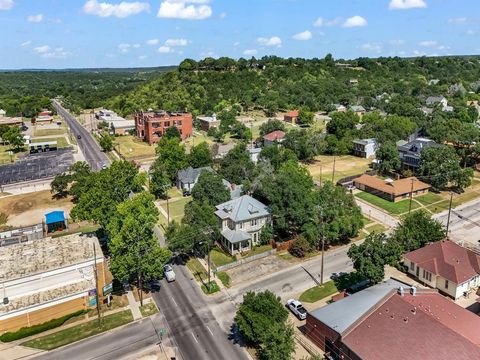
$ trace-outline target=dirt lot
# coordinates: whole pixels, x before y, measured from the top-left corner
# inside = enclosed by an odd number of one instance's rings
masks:
[[[335,173],[334,180],[336,181],[344,177],[350,176],[363,173],[368,170],[371,160],[348,155],[346,156],[335,156]],[[317,156],[314,163],[307,167],[314,180],[318,181],[320,177],[320,166],[322,169],[322,181],[330,180],[331,182],[334,162],[334,156]]]
[[[273,273],[289,266],[291,266],[291,263],[278,257],[273,255],[248,263],[247,263],[226,271],[229,275],[231,279],[232,286],[234,286],[247,281],[251,281],[252,277],[258,278],[265,275]],[[254,276],[252,271],[253,267],[255,269]]]
[[[16,226],[30,225],[41,222],[44,219],[45,213],[54,210],[64,210],[67,216],[73,206],[70,199],[66,198],[58,200],[52,198],[52,194],[48,191],[43,191],[0,198],[0,212],[8,214],[8,218],[7,225]]]

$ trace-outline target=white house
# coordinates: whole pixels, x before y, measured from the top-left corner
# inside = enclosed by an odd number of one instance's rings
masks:
[[[263,149],[259,148],[248,148],[247,151],[249,152],[250,158],[251,161],[256,164],[258,163],[258,159],[261,151]]]
[[[6,116],[6,111],[2,109],[0,109],[0,117],[2,117],[2,118]]]
[[[178,171],[177,176],[177,181],[176,185],[179,190],[190,192],[193,188],[197,182],[200,175],[202,171],[206,171],[213,172],[213,169],[210,167],[195,168],[189,167]]]
[[[370,158],[370,157],[374,156],[378,148],[379,147],[377,142],[376,139],[371,138],[369,139],[357,139],[353,140],[354,147],[353,151],[355,156],[366,158]]]
[[[480,256],[473,252],[449,240],[443,240],[429,244],[421,248],[404,255],[404,263],[408,268],[408,272],[417,278],[426,285],[437,289],[441,292],[455,299],[465,295],[475,292],[480,285]]]
[[[240,197],[221,204],[216,206],[215,215],[219,218],[222,238],[220,240],[223,247],[232,255],[248,251],[260,243],[260,233],[262,228],[267,224],[271,224],[271,215],[268,207],[252,197],[248,195],[244,195]]]

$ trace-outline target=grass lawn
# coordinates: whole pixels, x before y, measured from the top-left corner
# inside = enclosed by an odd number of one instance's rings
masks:
[[[34,136],[45,136],[58,135],[62,135],[67,133],[67,130],[65,126],[58,126],[55,128],[45,128],[44,126],[38,125],[34,125],[35,129],[34,130]]]
[[[175,220],[177,223],[181,221],[184,215],[184,209],[186,204],[191,201],[191,197],[182,197],[177,200],[169,200],[170,221]],[[167,226],[167,219],[161,212],[160,214],[159,221],[159,225]],[[162,201],[161,206],[164,210],[167,214],[167,205],[166,201]]]
[[[90,233],[92,233],[98,230],[100,226],[98,225],[87,225],[79,227],[73,230],[65,231],[57,233],[54,233],[50,235],[53,238],[60,237],[72,234],[79,233],[85,234]]]
[[[286,250],[284,251],[278,252],[277,251],[276,256],[283,260],[290,261],[295,261],[299,259],[297,258],[290,253],[290,252]]]
[[[155,157],[155,146],[151,146],[147,143],[144,142],[137,139],[131,135],[126,135],[124,136],[119,136],[114,138],[114,146],[115,150],[119,151],[125,158],[130,160],[138,158],[146,158]]]
[[[299,300],[303,302],[313,303],[333,294],[339,291],[338,290],[333,281],[328,281],[322,286],[316,286],[307,290],[300,295]]]
[[[356,237],[352,238],[352,242],[358,241],[363,239],[366,238],[367,234],[367,233],[362,230],[359,230],[358,235]]]
[[[234,257],[230,255],[222,249],[218,247],[214,247],[210,252],[210,261],[218,267],[221,266],[231,263],[235,261],[235,257]]]
[[[359,198],[392,214],[397,215],[408,212],[410,200],[409,199],[403,200],[399,202],[391,202],[369,193],[363,192],[358,192],[355,196]],[[414,201],[412,203],[412,210],[416,209],[421,206]]]
[[[10,146],[4,145],[0,145],[0,164],[7,164],[11,163],[11,157],[8,152],[10,150]],[[24,151],[22,151],[17,153],[13,151],[12,158],[15,161],[18,156],[27,153]]]
[[[428,193],[428,194],[416,197],[413,199],[421,203],[422,205],[427,206],[432,204],[443,200],[444,198],[439,194],[432,193]]]
[[[151,302],[140,307],[140,310],[143,317],[147,317],[155,314],[159,311],[158,310],[156,306],[153,302]]]
[[[267,251],[272,250],[272,247],[269,245],[260,245],[262,246],[257,246],[243,256],[241,257],[249,257],[266,252]]]
[[[350,176],[363,173],[368,170],[371,160],[352,156],[350,154],[345,156],[335,156],[335,170],[334,180],[335,182],[344,177]],[[322,169],[322,182],[327,181],[331,181],[332,177],[334,157],[323,155],[315,157],[315,162],[307,166],[308,170],[316,182],[320,177],[320,164]]]
[[[106,316],[102,318],[101,326],[99,325],[97,320],[92,320],[82,324],[41,337],[22,343],[21,345],[44,350],[51,350],[71,343],[112,329],[133,321],[133,317],[130,310],[126,310],[121,312]]]
[[[229,288],[230,286],[230,276],[225,272],[220,272],[215,275],[218,277],[225,287]]]
[[[33,143],[48,142],[53,141],[57,141],[57,144],[58,148],[64,148],[69,146],[69,145],[65,137],[60,137],[56,138],[40,138],[32,139],[31,142]]]
[[[364,226],[368,226],[367,225],[372,223],[374,221],[369,218],[365,216],[363,216],[363,222]]]
[[[380,232],[384,232],[386,229],[383,225],[379,224],[375,224],[365,228],[369,233],[375,232],[379,233]]]
[[[195,258],[191,258],[187,261],[186,265],[192,273],[197,281],[201,283],[201,287],[202,291],[206,294],[211,294],[216,292],[220,290],[219,286],[212,278],[210,282],[211,288],[209,292],[207,287],[208,281],[208,276],[207,272],[200,262]]]

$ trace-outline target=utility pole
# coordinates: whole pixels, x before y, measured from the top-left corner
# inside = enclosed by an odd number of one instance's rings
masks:
[[[101,322],[100,315],[100,309],[99,298],[98,279],[98,275],[96,257],[96,251],[95,242],[93,242],[94,262],[94,269],[95,279],[96,299],[96,303],[98,319],[99,324],[99,326]]]
[[[211,290],[211,276],[210,259],[210,243],[208,239],[207,241],[207,254],[208,272],[208,291],[210,294]]]
[[[333,164],[332,179],[332,183],[334,183],[335,169],[336,162],[336,158],[334,155]]]
[[[446,237],[448,240],[449,236],[449,227],[450,219],[452,204],[453,196],[453,192],[450,192],[450,197],[449,208],[447,221],[446,230]]]
[[[323,286],[324,282],[324,244],[325,240],[324,233],[323,214],[323,209],[324,208],[320,207],[320,222],[319,222],[321,234],[321,268],[320,281],[320,285]]]
[[[320,187],[322,187],[322,164],[320,160]]]
[[[413,187],[415,179],[412,178],[411,181],[411,189],[410,196],[409,209],[408,213],[410,214],[412,205],[413,195]]]

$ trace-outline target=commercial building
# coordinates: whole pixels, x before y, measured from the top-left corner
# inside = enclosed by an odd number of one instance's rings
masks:
[[[480,285],[480,256],[472,251],[461,246],[449,240],[441,240],[427,245],[421,248],[404,255],[404,264],[408,268],[408,272],[415,277],[421,282],[430,287],[438,289],[441,292],[455,299],[475,293]]]
[[[111,120],[110,123],[110,127],[112,131],[115,135],[125,135],[129,133],[130,132],[135,130],[135,121],[133,120],[128,120],[122,119],[120,120]]]
[[[159,142],[160,138],[164,135],[167,129],[171,127],[176,127],[181,135],[182,141],[192,135],[192,113],[183,112],[149,111],[151,112],[140,112],[135,115],[135,124],[137,137],[147,142],[151,145]]]
[[[0,247],[29,241],[36,240],[44,238],[45,232],[43,224],[39,222],[39,224],[18,228],[11,229],[0,232]]]
[[[415,177],[411,177],[397,180],[387,179],[384,180],[380,178],[366,174],[364,174],[353,180],[354,186],[358,189],[375,195],[389,201],[396,202],[409,198],[410,196],[414,197],[428,193],[431,186],[419,180]]]
[[[375,156],[375,154],[378,148],[379,147],[377,142],[376,139],[371,138],[369,139],[357,139],[353,140],[354,147],[353,151],[355,156],[361,157],[364,158],[369,158]]]
[[[201,128],[203,131],[207,131],[211,128],[218,128],[220,125],[220,121],[221,120],[217,119],[216,114],[212,114],[212,116],[200,116],[196,118],[200,123]]]
[[[3,300],[0,304],[0,334],[10,331],[15,331],[22,327],[28,327],[70,314],[96,305],[96,290],[95,271],[98,275],[98,288],[101,289],[105,284],[108,275],[104,265],[104,259],[98,239],[92,235],[85,235],[75,234],[62,237],[52,238],[34,239],[0,247],[0,270],[1,296]]]
[[[306,336],[325,352],[328,359],[370,360],[402,360],[406,358],[413,360],[433,359],[438,360],[467,360],[480,358],[480,318],[473,313],[459,306],[432,289],[418,289],[391,279],[386,282],[371,287],[307,314],[305,330]]]
[[[53,123],[54,117],[53,119],[52,113],[51,111],[45,110],[43,111],[38,113],[36,117],[34,118],[32,118],[32,124],[40,124]]]
[[[23,118],[21,117],[0,117],[0,125],[15,126],[22,126],[23,124]]]
[[[220,220],[221,233],[222,237],[220,241],[222,245],[230,254],[234,255],[240,253],[249,251],[260,242],[260,233],[262,228],[266,225],[271,223],[271,215],[268,207],[252,197],[248,195],[244,195],[216,206],[215,214]]]

